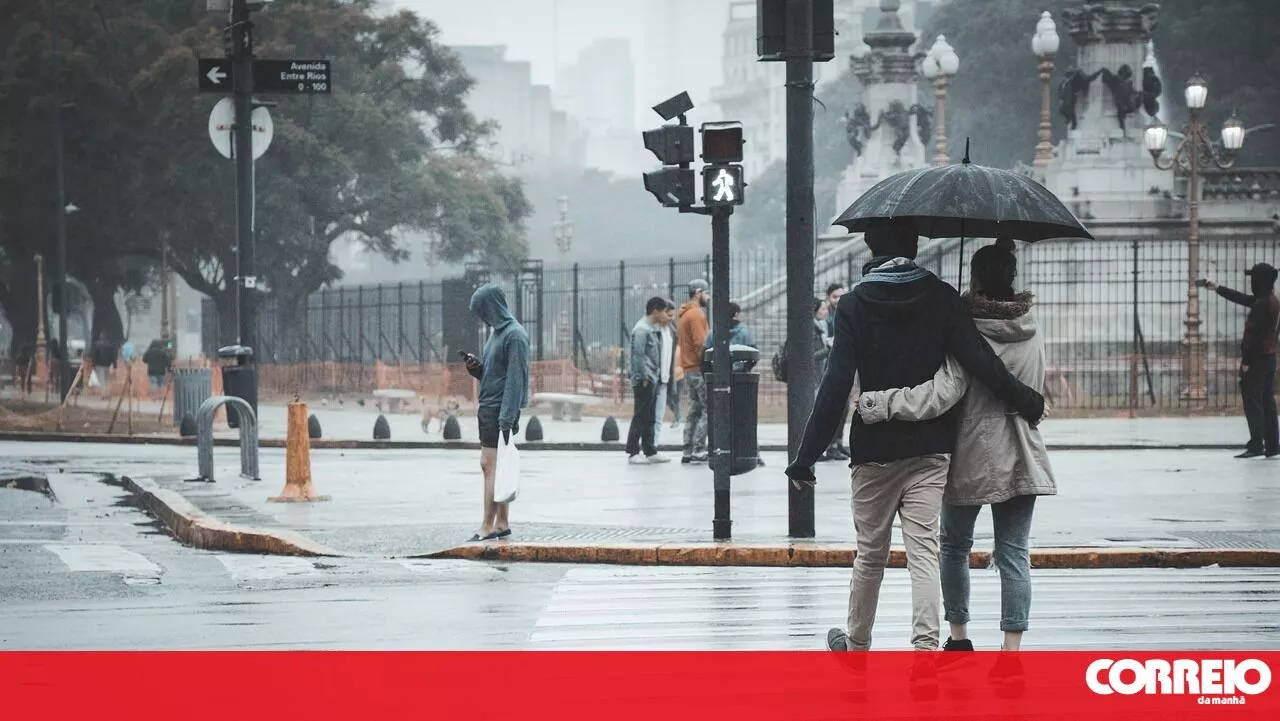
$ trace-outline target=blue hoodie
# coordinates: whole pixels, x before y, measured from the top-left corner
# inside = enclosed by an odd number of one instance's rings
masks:
[[[528,406],[530,340],[526,331],[510,312],[502,290],[494,284],[485,284],[476,290],[470,301],[469,307],[471,312],[493,329],[482,353],[483,374],[480,381],[478,405],[483,408],[499,408],[499,427],[511,428],[517,421],[520,409]]]

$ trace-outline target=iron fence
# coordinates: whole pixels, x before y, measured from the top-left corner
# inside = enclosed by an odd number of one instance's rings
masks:
[[[1058,407],[1103,409],[1182,408],[1184,319],[1187,305],[1186,244],[1180,237],[1161,240],[1049,241],[1020,247],[1018,285],[1036,294],[1035,315],[1046,343],[1049,393]],[[536,360],[571,359],[579,369],[597,374],[621,371],[627,339],[649,296],[661,295],[683,303],[688,280],[709,277],[709,256],[546,267],[534,260],[511,274],[468,267],[473,282],[493,281],[505,289],[518,317],[530,332]],[[260,305],[258,358],[265,363],[423,364],[447,362],[443,333],[447,320],[441,282],[333,288],[315,294],[291,312],[269,297]],[[778,280],[785,272],[785,255],[771,250],[744,250],[733,253],[731,277],[732,298],[743,299],[743,318],[758,342],[764,366],[785,338],[785,287]],[[1237,405],[1238,345],[1246,310],[1201,290],[1201,333],[1207,344],[1207,400],[1196,405],[1223,408]],[[1200,262],[1206,276],[1248,290],[1244,270],[1257,261],[1275,262],[1280,240],[1276,235],[1203,239]],[[987,242],[944,241],[924,247],[918,262],[954,286],[965,287],[971,254]],[[831,281],[856,282],[867,252],[851,242],[823,255],[814,278],[815,298]],[[762,404],[785,404],[785,387],[766,377],[761,385]],[[205,329],[217,329],[215,309],[206,303]],[[216,346],[207,335],[207,351]]]

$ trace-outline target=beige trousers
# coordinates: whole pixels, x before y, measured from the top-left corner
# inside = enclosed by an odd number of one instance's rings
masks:
[[[895,514],[900,518],[911,584],[913,628],[911,642],[917,650],[936,650],[939,645],[941,596],[939,570],[939,517],[950,461],[948,453],[901,460],[885,464],[871,463],[854,466],[852,473],[852,507],[857,540],[857,552],[850,589],[848,632],[852,650],[870,649],[882,579],[889,558]]]

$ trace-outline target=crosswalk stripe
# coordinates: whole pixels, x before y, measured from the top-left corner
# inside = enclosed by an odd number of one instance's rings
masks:
[[[45,544],[44,548],[54,553],[71,572],[101,572],[128,573],[157,576],[162,573],[160,568],[142,555],[119,546],[106,544]]]
[[[529,636],[532,648],[581,649],[818,648],[828,627],[843,624],[847,611],[849,569],[635,568],[594,568],[569,569],[552,593]],[[1031,644],[1049,648],[1152,647],[1176,643],[1208,647],[1247,647],[1267,638],[1280,643],[1280,630],[1260,613],[1260,602],[1280,600],[1280,572],[1263,570],[1205,569],[1196,571],[1044,571],[1035,573]],[[882,586],[880,612],[873,634],[877,648],[903,648],[910,635],[910,580],[905,570],[888,570]],[[972,626],[998,642],[1001,596],[998,573],[975,570],[972,574]]]
[[[309,577],[320,575],[323,571],[317,568],[314,560],[304,558],[281,556],[262,556],[242,554],[219,554],[215,557],[236,581],[262,581],[289,578]]]

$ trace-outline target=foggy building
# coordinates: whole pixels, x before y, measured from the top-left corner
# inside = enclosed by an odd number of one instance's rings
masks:
[[[567,118],[553,107],[552,92],[549,86],[532,84],[531,63],[506,59],[506,45],[458,46],[453,48],[476,83],[465,98],[468,106],[479,119],[496,121],[498,125],[489,150],[495,160],[518,168],[533,165],[572,166],[581,164],[583,153]]]
[[[582,130],[586,144],[585,165],[620,174],[640,173],[647,165],[636,127],[636,74],[630,41],[622,38],[598,39],[580,52],[574,62],[557,70],[554,96],[557,107],[562,108]]]

